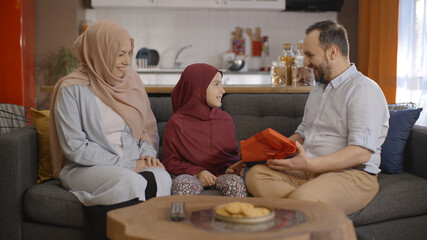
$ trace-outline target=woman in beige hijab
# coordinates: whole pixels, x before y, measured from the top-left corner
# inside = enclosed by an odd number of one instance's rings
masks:
[[[117,24],[109,20],[101,20],[92,24],[74,43],[74,51],[82,63],[81,67],[59,80],[54,89],[51,106],[51,151],[54,174],[60,181],[63,187],[69,190],[87,207],[90,220],[101,221],[101,229],[96,230],[105,238],[105,215],[108,210],[146,200],[152,197],[170,195],[171,178],[157,158],[158,134],[156,121],[150,106],[149,100],[138,74],[128,66],[132,58],[134,42],[127,31]],[[100,215],[92,214],[100,211]]]

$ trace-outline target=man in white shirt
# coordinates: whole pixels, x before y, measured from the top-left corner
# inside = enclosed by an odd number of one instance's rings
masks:
[[[315,201],[332,205],[341,209],[347,214],[353,213],[363,208],[374,198],[379,188],[377,177],[379,171],[381,147],[387,134],[389,114],[386,100],[380,88],[376,83],[359,72],[354,65],[349,62],[349,47],[346,30],[340,25],[332,21],[322,21],[314,24],[307,28],[303,48],[305,56],[304,65],[313,69],[317,85],[312,89],[306,103],[304,116],[302,122],[290,139],[296,142],[298,150],[297,154],[293,157],[285,159],[270,159],[265,164],[253,166],[246,175],[246,182],[248,190],[253,196],[268,197],[279,197]]]

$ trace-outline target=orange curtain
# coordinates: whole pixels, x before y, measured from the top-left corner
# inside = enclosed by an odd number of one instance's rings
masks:
[[[397,72],[398,14],[399,0],[359,0],[358,48],[358,69],[364,74],[378,83],[384,93],[388,103],[395,103]]]
[[[34,26],[35,20],[35,0],[9,0],[7,1],[2,1],[0,5],[0,28],[3,32],[0,41],[0,73],[1,77],[0,82],[0,103],[7,103],[31,107],[35,107],[35,87],[34,64],[35,40],[35,30]]]

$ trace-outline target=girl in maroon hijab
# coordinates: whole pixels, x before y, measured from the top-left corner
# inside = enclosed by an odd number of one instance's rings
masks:
[[[172,195],[198,195],[206,188],[215,187],[227,196],[246,197],[247,193],[242,176],[244,164],[239,161],[238,152],[239,151],[235,137],[235,129],[233,121],[229,114],[219,109],[222,97],[225,92],[222,86],[222,72],[214,67],[207,64],[192,64],[185,69],[179,81],[171,93],[173,113],[166,126],[163,142],[163,163],[167,171],[175,177],[172,184]]]

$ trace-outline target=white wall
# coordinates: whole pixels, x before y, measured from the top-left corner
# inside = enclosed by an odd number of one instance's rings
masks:
[[[303,40],[305,28],[315,22],[328,19],[337,20],[337,12],[308,13],[304,12],[289,12],[257,10],[230,10],[208,9],[174,9],[152,8],[98,8],[87,10],[87,17],[94,19],[111,19],[126,28],[135,39],[135,55],[138,50],[143,47],[157,50],[160,55],[160,67],[172,68],[176,52],[183,46],[191,44],[194,46],[185,50],[180,54],[179,61],[183,62],[184,67],[194,62],[204,62],[222,68],[222,54],[231,48],[231,34],[238,25],[244,29],[249,28],[261,27],[261,36],[269,35],[270,57],[273,59],[282,54],[282,43],[289,42],[295,43]],[[244,32],[246,40],[246,54],[251,54],[250,41]]]

